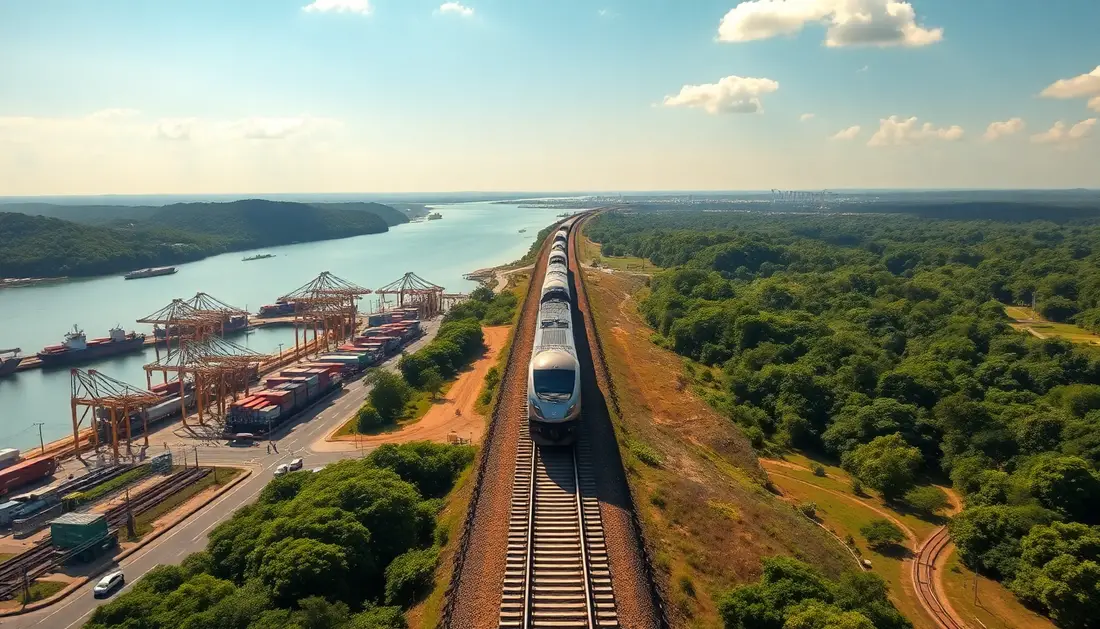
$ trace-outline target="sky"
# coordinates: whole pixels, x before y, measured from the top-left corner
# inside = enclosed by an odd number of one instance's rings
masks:
[[[881,188],[1100,188],[1100,2],[1090,0],[459,0],[0,0],[0,195],[343,193],[360,192],[729,190]]]

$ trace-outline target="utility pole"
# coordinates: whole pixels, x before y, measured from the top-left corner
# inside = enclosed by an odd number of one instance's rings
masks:
[[[199,466],[198,447],[198,446],[191,446],[194,450],[196,465],[195,464],[196,470]]]
[[[128,536],[131,539],[136,538],[135,523],[131,507],[129,489],[127,486],[126,491],[126,505],[127,519],[126,523]]]
[[[42,422],[38,422],[33,424],[37,426],[39,431],[40,441],[41,450],[42,454],[45,454],[44,442],[42,430],[44,423]]]
[[[23,605],[25,606],[30,603],[30,581],[27,568],[25,565],[22,572],[24,596],[23,599]]]

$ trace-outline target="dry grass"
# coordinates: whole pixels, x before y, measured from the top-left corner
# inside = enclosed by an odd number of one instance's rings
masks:
[[[1016,330],[1030,333],[1040,338],[1056,337],[1066,339],[1073,343],[1094,344],[1100,344],[1100,336],[1071,324],[1051,322],[1045,319],[1037,312],[1030,308],[1019,306],[1005,306],[1005,314],[1016,322],[1010,325]]]
[[[411,629],[434,629],[439,625],[444,602],[444,595],[450,583],[454,566],[454,554],[461,540],[461,530],[468,507],[473,488],[472,478],[474,465],[470,465],[460,476],[454,488],[446,498],[446,503],[437,520],[437,543],[441,543],[440,559],[436,572],[432,592],[420,602],[406,612],[406,618]]]
[[[602,256],[602,246],[584,237],[580,249],[580,260],[584,265],[594,264],[599,267],[635,273],[640,273],[650,275],[658,269],[650,262],[644,258],[629,256]]]
[[[746,439],[728,419],[721,417],[680,382],[681,358],[651,343],[651,331],[638,315],[632,295],[643,286],[644,278],[633,275],[586,271],[585,280],[622,414],[613,418],[629,483],[638,503],[638,511],[675,627],[720,627],[717,605],[721,593],[733,586],[758,579],[763,557],[782,554],[798,557],[834,577],[853,566],[852,558],[839,543],[765,490],[767,479]]]
[[[963,565],[955,552],[947,560],[943,573],[943,579],[950,604],[964,620],[973,627],[992,629],[1055,629],[1051,621],[1025,608],[1012,593],[997,582],[980,576],[975,588],[975,574]]]

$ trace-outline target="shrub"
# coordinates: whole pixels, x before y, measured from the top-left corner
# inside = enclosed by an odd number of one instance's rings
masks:
[[[862,497],[866,496],[863,486],[862,481],[854,476],[851,480],[851,488],[853,492],[856,496]]]
[[[938,512],[948,507],[950,503],[946,494],[938,488],[933,486],[924,486],[915,488],[906,493],[904,497],[905,502],[916,511],[926,515],[934,515]]]
[[[662,462],[660,455],[656,451],[646,444],[638,442],[631,443],[630,449],[641,462],[651,467],[660,467]]]
[[[766,443],[764,431],[756,426],[752,426],[743,430],[746,437],[750,442],[751,446],[756,450],[760,450],[764,448]]]
[[[815,502],[810,501],[804,502],[797,505],[797,510],[805,516],[811,519],[816,519],[816,511],[817,507]]]
[[[868,543],[870,547],[876,550],[881,550],[894,545],[898,544],[906,539],[906,537],[902,530],[890,521],[885,519],[878,519],[872,521],[860,528],[860,531]]]
[[[377,412],[384,424],[394,423],[403,413],[406,405],[412,397],[413,392],[402,376],[383,370],[375,370],[370,377],[372,389],[368,397],[370,403]]]
[[[409,551],[395,558],[386,569],[386,603],[392,605],[411,606],[430,590],[439,556],[438,549],[434,548]]]
[[[819,477],[826,477],[826,472],[825,468],[821,465],[815,464],[812,469],[814,476]]]
[[[369,401],[358,410],[356,427],[358,432],[362,434],[368,433],[382,426],[386,423],[378,412]]]

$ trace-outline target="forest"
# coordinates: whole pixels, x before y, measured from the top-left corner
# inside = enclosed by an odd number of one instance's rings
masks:
[[[1100,348],[1013,331],[1003,310],[1006,304],[1034,305],[1047,318],[1100,329],[1100,220],[1092,217],[1050,221],[1041,212],[1008,221],[941,219],[895,214],[785,214],[762,212],[636,211],[604,213],[587,228],[587,235],[602,246],[602,254],[640,256],[663,268],[640,295],[640,310],[655,330],[654,340],[693,361],[699,390],[711,404],[739,425],[758,449],[798,449],[839,461],[860,483],[899,503],[921,498],[911,491],[920,479],[950,483],[964,498],[965,510],[951,521],[951,535],[966,565],[1003,583],[1025,603],[1063,627],[1091,627],[1100,609],[1100,474]]]
[[[364,459],[342,460],[316,472],[301,471],[274,478],[261,492],[256,502],[243,508],[212,531],[206,550],[189,555],[180,565],[161,565],[148,572],[127,592],[95,611],[85,627],[89,629],[293,629],[407,629],[403,611],[421,599],[431,589],[443,534],[436,531],[436,515],[461,472],[472,462],[474,451],[470,446],[447,446],[424,442],[400,445],[383,445]]]
[[[144,267],[184,263],[225,252],[385,232],[393,221],[400,221],[398,210],[356,209],[254,199],[222,203],[178,204],[152,210],[135,219],[116,217],[104,225],[80,223],[58,218],[0,211],[0,278],[27,277],[91,276],[123,272]]]

